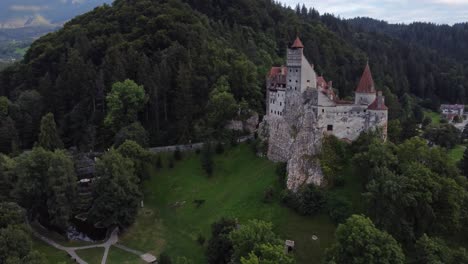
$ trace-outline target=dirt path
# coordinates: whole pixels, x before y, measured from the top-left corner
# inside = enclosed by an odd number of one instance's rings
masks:
[[[81,250],[102,247],[104,248],[104,253],[100,264],[106,264],[107,262],[108,254],[111,246],[115,246],[120,248],[126,251],[139,256],[139,257],[143,257],[144,253],[129,248],[122,245],[117,245],[118,239],[118,228],[115,228],[109,237],[104,243],[86,246],[74,247],[67,247],[63,246],[48,238],[38,233],[33,230],[33,235],[35,236],[49,245],[57,249],[64,251],[75,261],[80,264],[89,264],[77,255],[76,250]]]

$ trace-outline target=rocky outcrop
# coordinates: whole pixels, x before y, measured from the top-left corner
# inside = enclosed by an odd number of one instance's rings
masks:
[[[320,150],[322,136],[317,127],[317,121],[311,105],[306,96],[291,95],[286,97],[288,105],[295,105],[290,108],[296,111],[285,112],[284,116],[266,116],[260,126],[259,131],[259,136],[268,142],[268,150],[267,155],[270,160],[280,162],[287,162],[288,175],[287,182],[288,189],[295,191],[304,184],[309,184],[324,185],[324,178],[319,161],[316,157]]]
[[[237,131],[241,131],[246,132],[250,134],[253,134],[256,130],[259,123],[259,116],[257,113],[253,112],[250,116],[250,117],[245,120],[230,120],[226,126],[226,129]]]

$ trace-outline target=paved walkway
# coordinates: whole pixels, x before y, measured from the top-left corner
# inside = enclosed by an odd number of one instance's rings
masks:
[[[64,251],[75,261],[80,264],[89,264],[77,255],[76,250],[81,250],[102,247],[104,248],[104,253],[100,264],[106,264],[109,251],[111,246],[115,246],[126,251],[136,255],[143,259],[143,256],[150,256],[155,260],[157,259],[150,254],[146,254],[129,248],[119,244],[117,244],[118,240],[118,233],[119,229],[115,228],[109,237],[104,243],[91,245],[87,246],[73,247],[65,247],[46,237],[40,234],[33,230],[33,235],[40,239],[46,243],[60,250]]]

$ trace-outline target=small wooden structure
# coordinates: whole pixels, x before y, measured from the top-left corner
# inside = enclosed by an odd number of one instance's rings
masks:
[[[295,242],[291,240],[286,240],[285,243],[285,252],[287,253],[291,253],[293,250],[294,252]]]

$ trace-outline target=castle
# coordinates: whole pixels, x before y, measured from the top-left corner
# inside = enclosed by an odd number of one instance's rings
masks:
[[[323,76],[317,76],[312,65],[308,62],[303,53],[304,46],[298,37],[287,53],[287,66],[277,67],[272,68],[267,78],[267,104],[266,115],[282,117],[286,111],[294,111],[294,105],[288,104],[286,98],[288,93],[294,93],[303,94],[307,92],[312,93],[310,98],[315,115],[318,122],[317,126],[319,130],[326,134],[332,134],[341,139],[353,141],[359,136],[361,132],[379,127],[382,131],[384,137],[386,136],[388,112],[381,92],[376,92],[372,76],[369,65],[367,64],[358,86],[355,92],[355,101],[344,101],[339,99],[336,95],[333,89],[332,82],[326,82]]]
[[[376,91],[370,68],[367,64],[356,90],[354,101],[348,101],[340,100],[333,88],[332,82],[327,82],[324,77],[317,75],[313,67],[304,56],[304,47],[300,39],[296,38],[293,44],[287,51],[287,66],[273,67],[268,74],[266,82],[266,114],[260,128],[260,135],[268,144],[268,157],[272,160],[277,161],[288,162],[288,189],[296,189],[304,183],[324,184],[324,178],[317,160],[313,158],[320,150],[323,135],[333,135],[342,140],[351,141],[357,139],[362,132],[372,130],[379,129],[385,139],[387,132],[388,108],[386,107],[384,97],[381,92]]]

